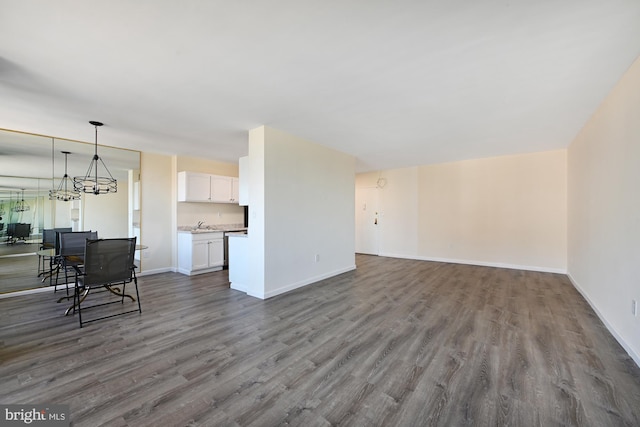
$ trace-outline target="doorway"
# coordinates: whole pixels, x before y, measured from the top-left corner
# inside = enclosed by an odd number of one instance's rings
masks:
[[[355,218],[356,222],[355,229],[356,229],[355,248],[357,253],[373,255],[379,255],[379,192],[377,187],[367,187],[365,188],[356,188],[356,203],[355,201],[356,213]]]

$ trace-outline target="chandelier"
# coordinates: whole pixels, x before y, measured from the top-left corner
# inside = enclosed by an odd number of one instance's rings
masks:
[[[16,203],[12,209],[13,212],[23,212],[28,211],[30,210],[30,206],[24,201],[24,189],[22,189],[22,198],[21,200],[16,202]]]
[[[68,175],[67,170],[67,156],[72,153],[66,151],[61,151],[65,156],[65,164],[64,175],[58,186],[57,190],[49,190],[49,200],[55,200],[64,201],[79,200],[81,197],[81,193],[75,189],[74,183]]]
[[[74,189],[79,192],[92,193],[96,195],[117,192],[117,181],[113,177],[104,163],[102,159],[98,156],[97,149],[98,146],[97,141],[98,127],[103,125],[103,123],[95,121],[88,122],[95,127],[95,152],[85,176],[73,177]],[[98,175],[98,169],[99,163],[101,163],[108,177]]]

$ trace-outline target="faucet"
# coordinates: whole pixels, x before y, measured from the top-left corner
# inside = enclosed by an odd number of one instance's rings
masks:
[[[200,229],[204,223],[206,221],[198,221],[197,225],[197,229]]]

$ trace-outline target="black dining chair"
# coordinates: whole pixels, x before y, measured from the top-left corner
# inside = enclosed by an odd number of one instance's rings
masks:
[[[74,266],[76,274],[73,313],[77,309],[80,327],[85,323],[135,312],[141,313],[141,307],[134,262],[136,238],[123,238],[88,240],[86,242],[83,265]],[[91,308],[104,306],[118,302],[124,304],[125,298],[129,298],[133,302],[137,302],[137,309],[121,311],[123,310],[101,311],[99,317],[83,321],[82,316],[83,311]],[[83,308],[82,304],[89,294],[98,290],[117,296],[119,299],[97,298],[95,304]],[[126,293],[126,284],[131,282],[135,284],[136,298]],[[71,308],[67,310],[67,315],[71,310]]]
[[[53,250],[54,252],[53,256],[45,255],[40,255],[38,260],[39,264],[38,267],[39,275],[44,275],[42,281],[46,280],[47,277],[51,278],[54,269],[55,263],[56,233],[61,232],[72,232],[72,227],[59,227],[61,228],[43,229],[43,239],[39,250]],[[45,263],[48,258],[49,262],[49,271],[45,272]]]
[[[59,299],[58,302],[70,298],[69,293],[69,289],[70,277],[73,278],[75,273],[74,267],[83,263],[85,244],[88,239],[97,239],[99,234],[95,231],[82,231],[80,232],[60,232],[56,233],[56,255],[59,268],[56,274],[55,290],[59,284],[59,270],[64,271],[65,278],[64,283],[66,287],[67,296]]]
[[[56,242],[56,233],[72,232],[72,227],[57,227],[59,228],[45,229],[43,231],[43,240],[41,245],[41,249],[54,249]]]
[[[31,230],[31,224],[23,223],[12,223],[8,225],[7,234],[7,244],[14,244],[20,240],[26,241],[30,236]]]

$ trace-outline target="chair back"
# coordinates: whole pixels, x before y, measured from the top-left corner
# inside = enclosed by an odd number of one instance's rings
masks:
[[[16,223],[13,235],[16,238],[29,238],[31,231],[31,224],[29,223]]]
[[[10,223],[7,227],[7,234],[14,237],[18,238],[23,237],[29,237],[30,231],[31,229],[30,224],[22,223]]]
[[[84,254],[86,241],[89,239],[97,239],[97,232],[87,231],[83,231],[81,232],[61,232],[57,233],[58,238],[57,241],[57,254],[63,257],[68,256],[81,256]]]
[[[84,253],[84,275],[82,282],[86,285],[100,285],[112,283],[131,281],[134,273],[134,258],[136,241],[136,237],[130,238],[117,238],[107,239],[87,240]]]
[[[43,237],[42,248],[55,248],[56,242],[56,232],[71,232],[73,228],[69,227],[67,228],[63,228],[43,229]]]

